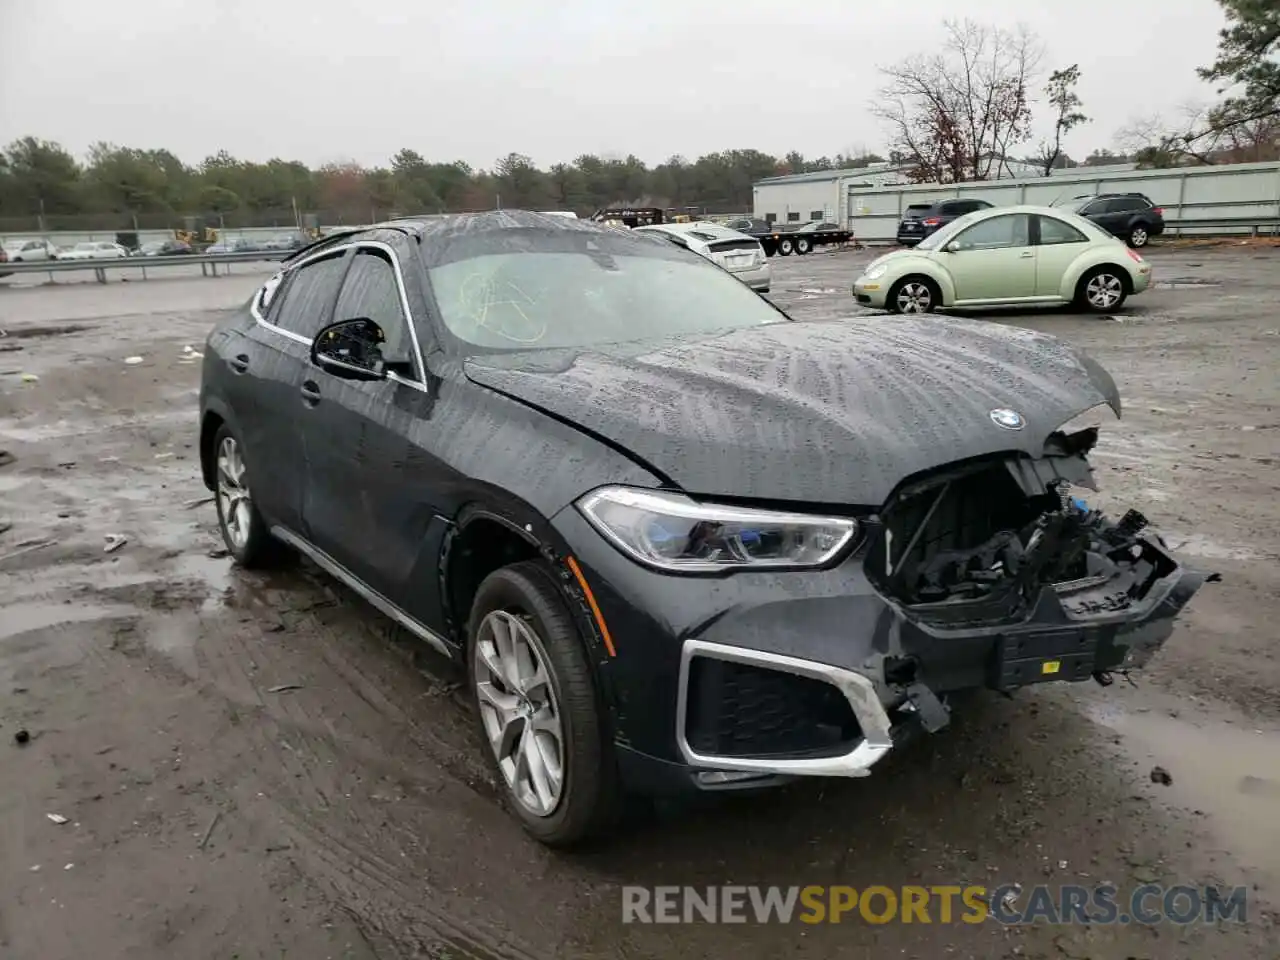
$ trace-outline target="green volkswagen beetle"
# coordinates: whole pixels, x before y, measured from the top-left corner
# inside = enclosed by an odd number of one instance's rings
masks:
[[[910,249],[897,250],[873,260],[853,285],[853,295],[858,303],[899,313],[921,313],[943,308],[972,308],[1003,305],[1075,304],[1100,314],[1118,310],[1128,297],[1147,290],[1151,279],[1151,265],[1141,255],[1087,219],[1060,209],[1035,206],[1015,206],[980,210],[961,216]]]

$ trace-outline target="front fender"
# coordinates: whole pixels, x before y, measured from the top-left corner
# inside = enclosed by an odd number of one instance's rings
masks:
[[[953,304],[956,298],[954,281],[950,273],[936,260],[922,256],[909,254],[892,263],[884,279],[880,281],[886,290],[904,277],[915,275],[924,275],[936,283],[941,293],[942,305],[949,306]]]

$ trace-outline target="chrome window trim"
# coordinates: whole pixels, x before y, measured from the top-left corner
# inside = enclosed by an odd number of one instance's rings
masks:
[[[871,680],[862,674],[820,662],[690,638],[683,644],[679,674],[676,720],[677,745],[685,761],[695,768],[794,776],[861,777],[869,775],[871,767],[892,749],[891,722]],[[845,697],[862,729],[863,737],[845,754],[826,757],[809,757],[793,759],[728,757],[698,753],[688,743],[686,733],[690,665],[695,655],[766,668],[823,681],[835,686]]]
[[[413,360],[419,379],[413,381],[394,372],[388,372],[387,379],[427,394],[425,366],[408,298],[401,265],[394,248],[383,241],[362,239],[339,244],[316,251],[277,272],[268,282],[279,279],[281,283],[286,275],[320,259],[324,259],[337,253],[362,248],[375,249],[386,254],[393,268],[403,319],[408,327],[413,350]],[[255,293],[250,305],[250,311],[256,323],[268,330],[309,348],[313,345],[314,340],[283,328],[268,321],[264,316],[259,305],[262,292],[267,284],[263,284]]]

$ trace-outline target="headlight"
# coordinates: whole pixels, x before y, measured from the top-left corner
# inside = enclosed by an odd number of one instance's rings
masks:
[[[869,280],[874,280],[880,278],[886,273],[887,267],[883,265],[878,265],[870,268],[863,274],[863,278]]]
[[[577,505],[595,528],[627,555],[645,565],[672,572],[694,572],[822,566],[834,558],[853,540],[858,528],[854,519],[796,514],[698,503],[682,495],[608,486],[587,494]]]

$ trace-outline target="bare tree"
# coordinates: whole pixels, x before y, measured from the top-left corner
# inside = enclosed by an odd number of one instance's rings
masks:
[[[1001,174],[1010,148],[1029,139],[1031,122],[1030,91],[1044,51],[1037,38],[1023,27],[1011,32],[966,21],[946,21],[946,39],[939,53],[914,56],[882,71],[888,81],[870,110],[887,124],[890,149],[906,158],[912,180],[947,182],[990,179]]]
[[[1082,102],[1075,89],[1081,74],[1077,63],[1051,74],[1044,90],[1049,103],[1055,111],[1053,137],[1051,141],[1042,144],[1037,159],[1041,163],[1044,177],[1048,177],[1062,156],[1062,139],[1073,129],[1089,119],[1081,110]]]
[[[1219,33],[1218,57],[1211,66],[1196,71],[1202,79],[1218,83],[1222,100],[1210,109],[1201,108],[1187,122],[1163,132],[1161,136],[1147,144],[1139,161],[1153,166],[1193,162],[1208,164],[1246,159],[1267,160],[1280,156],[1280,5],[1274,0],[1218,0],[1228,23]]]

